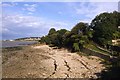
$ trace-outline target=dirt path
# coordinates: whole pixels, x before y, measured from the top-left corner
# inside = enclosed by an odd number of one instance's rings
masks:
[[[9,58],[7,62],[3,64],[3,77],[28,77],[37,78],[44,77],[45,79],[52,78],[87,78],[96,77],[95,74],[99,72],[104,68],[102,64],[100,64],[100,62],[99,58],[90,58],[83,56],[81,56],[75,53],[71,53],[64,49],[54,49],[50,47],[47,45],[43,45],[41,46],[34,46],[29,50],[24,50],[23,52],[19,52],[19,54],[15,54],[17,55],[10,58]]]

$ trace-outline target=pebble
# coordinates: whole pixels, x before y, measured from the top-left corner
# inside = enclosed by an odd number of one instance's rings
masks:
[[[41,75],[45,76],[47,74],[44,73]]]

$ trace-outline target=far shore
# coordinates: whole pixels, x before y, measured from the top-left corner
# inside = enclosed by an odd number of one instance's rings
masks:
[[[1,42],[1,46],[2,48],[9,47],[13,47],[26,46],[36,44],[40,42],[36,41],[3,41]]]

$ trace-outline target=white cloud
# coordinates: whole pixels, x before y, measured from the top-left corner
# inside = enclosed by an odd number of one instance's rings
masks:
[[[15,2],[5,3],[4,2],[0,4],[2,7],[13,7],[17,5],[19,5]]]
[[[22,26],[26,27],[30,27],[35,28],[40,26],[38,25],[41,20],[39,20],[41,19],[33,16],[28,16],[18,15],[14,15],[12,16],[3,16],[3,25],[7,26],[12,25],[17,25],[17,27],[22,27]]]
[[[32,12],[28,12],[29,16],[30,15],[34,14]]]
[[[22,1],[27,2],[118,2],[120,0],[3,0],[3,2],[24,2]]]
[[[89,15],[90,14],[91,15],[96,14],[94,15],[104,12],[111,12],[115,10],[117,10],[117,3],[113,3],[112,1],[111,3],[103,2],[105,3],[99,2],[95,3],[89,3],[87,7],[85,5],[81,5],[81,7],[80,8],[76,8],[76,12],[79,14],[85,14]]]
[[[56,21],[52,21],[47,19],[47,20],[43,18],[32,16],[16,15],[6,15],[2,16],[2,24],[3,22],[2,29],[3,33],[1,34],[14,36],[16,37],[16,33],[18,36],[24,37],[22,36],[42,36],[48,33],[49,29],[53,27],[57,30],[63,28],[67,28],[68,24],[63,22]]]
[[[3,27],[2,32],[8,32],[10,31],[6,28],[4,28]]]
[[[28,4],[24,4],[25,8],[22,10],[27,10],[31,12],[35,12],[38,5],[36,4],[30,4],[32,5]]]
[[[118,2],[120,0],[89,0],[89,2]]]
[[[92,19],[81,19],[83,20],[79,20],[78,22],[82,22],[90,24],[91,20]]]
[[[87,17],[83,19],[90,21],[89,19],[91,19],[92,21],[93,18],[101,13],[106,12],[112,12],[118,9],[118,5],[117,7],[118,3],[116,2],[93,2],[87,3],[89,2],[85,3],[87,2],[81,2],[80,4],[74,3],[69,3],[68,5],[75,14],[79,16],[84,15],[82,16]]]
[[[61,10],[60,12],[59,10],[58,14],[62,14]]]
[[[0,5],[4,6],[2,7],[12,7],[14,5],[4,3]]]

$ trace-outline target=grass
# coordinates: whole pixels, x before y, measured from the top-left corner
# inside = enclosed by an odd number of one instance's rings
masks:
[[[99,48],[93,44],[89,44],[85,45],[85,47],[93,50],[104,54],[108,54],[110,53],[106,51]]]
[[[89,56],[91,55],[87,54],[81,52],[77,52],[78,55],[83,56]]]

